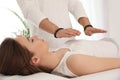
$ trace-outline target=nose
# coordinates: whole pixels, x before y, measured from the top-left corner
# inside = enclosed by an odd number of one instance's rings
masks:
[[[17,35],[17,37],[23,37],[23,35]]]
[[[35,35],[33,36],[29,39],[34,39],[38,40],[39,38],[39,37]]]

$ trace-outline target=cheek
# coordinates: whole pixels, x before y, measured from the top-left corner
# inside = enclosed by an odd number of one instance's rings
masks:
[[[38,52],[40,50],[40,46],[31,46],[31,51],[34,52]]]
[[[40,52],[43,48],[45,46],[41,45],[43,44],[37,43],[32,46],[31,47],[34,52]]]
[[[48,49],[48,44],[46,43],[37,42],[35,43],[31,43],[33,44],[29,45],[29,50],[36,53],[36,52],[40,52],[45,50]]]

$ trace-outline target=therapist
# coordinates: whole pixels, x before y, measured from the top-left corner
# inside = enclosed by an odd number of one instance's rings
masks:
[[[58,48],[63,45],[66,41],[71,40],[75,38],[75,36],[79,36],[81,34],[80,31],[73,29],[70,21],[69,12],[73,14],[73,15],[80,24],[81,25],[83,26],[85,34],[90,36],[91,35],[95,33],[105,33],[106,31],[104,30],[95,28],[91,25],[89,20],[81,3],[80,0],[17,0],[18,3],[21,9],[24,16],[31,26],[30,27],[31,35],[37,35],[39,36],[50,43],[50,48],[53,49]],[[57,45],[54,45],[55,44]]]

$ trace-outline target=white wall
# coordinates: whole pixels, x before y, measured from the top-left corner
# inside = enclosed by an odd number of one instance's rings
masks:
[[[109,15],[108,19],[109,17],[108,22],[109,26],[108,24],[109,28],[109,33],[110,35],[109,36],[115,39],[119,45],[120,47],[120,0],[107,0],[108,2],[108,17]]]
[[[24,28],[24,26],[18,18],[18,17],[13,14],[9,9],[13,10],[14,11],[20,16],[23,18],[23,16],[20,9],[19,10],[19,6],[17,4],[16,0],[0,0],[0,43],[3,42],[1,41],[5,39],[3,38],[10,37],[14,37],[16,32],[17,34],[19,31],[20,30],[23,28]]]

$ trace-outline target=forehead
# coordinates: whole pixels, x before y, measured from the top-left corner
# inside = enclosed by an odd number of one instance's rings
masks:
[[[22,45],[24,45],[28,43],[28,39],[26,37],[22,36],[17,36],[15,39],[16,41]]]
[[[18,36],[14,39],[17,41],[26,41],[28,39],[26,37],[22,36]]]

